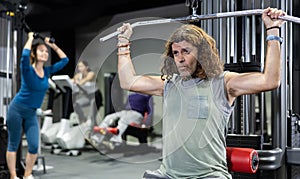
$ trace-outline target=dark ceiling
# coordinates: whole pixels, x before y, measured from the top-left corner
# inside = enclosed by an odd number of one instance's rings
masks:
[[[150,1],[132,0],[69,0],[10,0],[10,2],[13,2],[16,6],[21,3],[27,5],[27,9],[23,10],[26,16],[26,21],[32,29],[34,29],[38,31],[51,30],[70,29],[87,24],[96,19],[100,17],[108,17],[118,13],[126,12],[163,6],[181,3],[185,3],[185,0],[152,0]],[[1,0],[0,0],[0,2],[6,2]]]

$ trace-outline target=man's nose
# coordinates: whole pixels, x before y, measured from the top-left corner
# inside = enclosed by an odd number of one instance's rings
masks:
[[[184,56],[181,54],[179,54],[178,57],[178,61],[181,63],[185,61]]]

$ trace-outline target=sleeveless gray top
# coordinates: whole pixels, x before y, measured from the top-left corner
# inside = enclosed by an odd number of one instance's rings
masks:
[[[230,115],[233,109],[229,104],[225,94],[224,83],[224,74],[219,77],[207,80],[193,79],[187,81],[183,81],[180,76],[175,75],[172,79],[165,83],[164,98],[163,131],[163,160],[160,169],[163,173],[171,178],[200,178],[210,176],[219,176],[232,179],[227,169],[226,154],[226,146],[225,133]]]

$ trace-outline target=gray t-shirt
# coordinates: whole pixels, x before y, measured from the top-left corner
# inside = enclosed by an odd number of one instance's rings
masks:
[[[228,103],[225,92],[224,85],[224,75],[209,80],[193,79],[184,82],[180,77],[176,75],[169,81],[165,83],[164,100],[163,131],[163,161],[160,169],[163,173],[171,178],[199,178],[211,176],[217,176],[232,179],[228,171],[226,159],[226,149],[225,132],[230,115],[233,109]]]

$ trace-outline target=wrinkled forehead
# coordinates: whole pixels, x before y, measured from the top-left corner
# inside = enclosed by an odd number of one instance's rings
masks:
[[[183,31],[181,31],[174,34],[173,35],[170,40],[170,44],[172,47],[170,48],[173,48],[173,44],[179,44],[183,46],[196,47],[200,47],[204,39],[202,35],[203,34],[195,33],[185,33],[187,32],[179,33]]]
[[[184,41],[177,42],[173,42],[171,46],[171,47],[173,50],[176,49],[194,49],[195,47],[193,44],[184,40]]]

